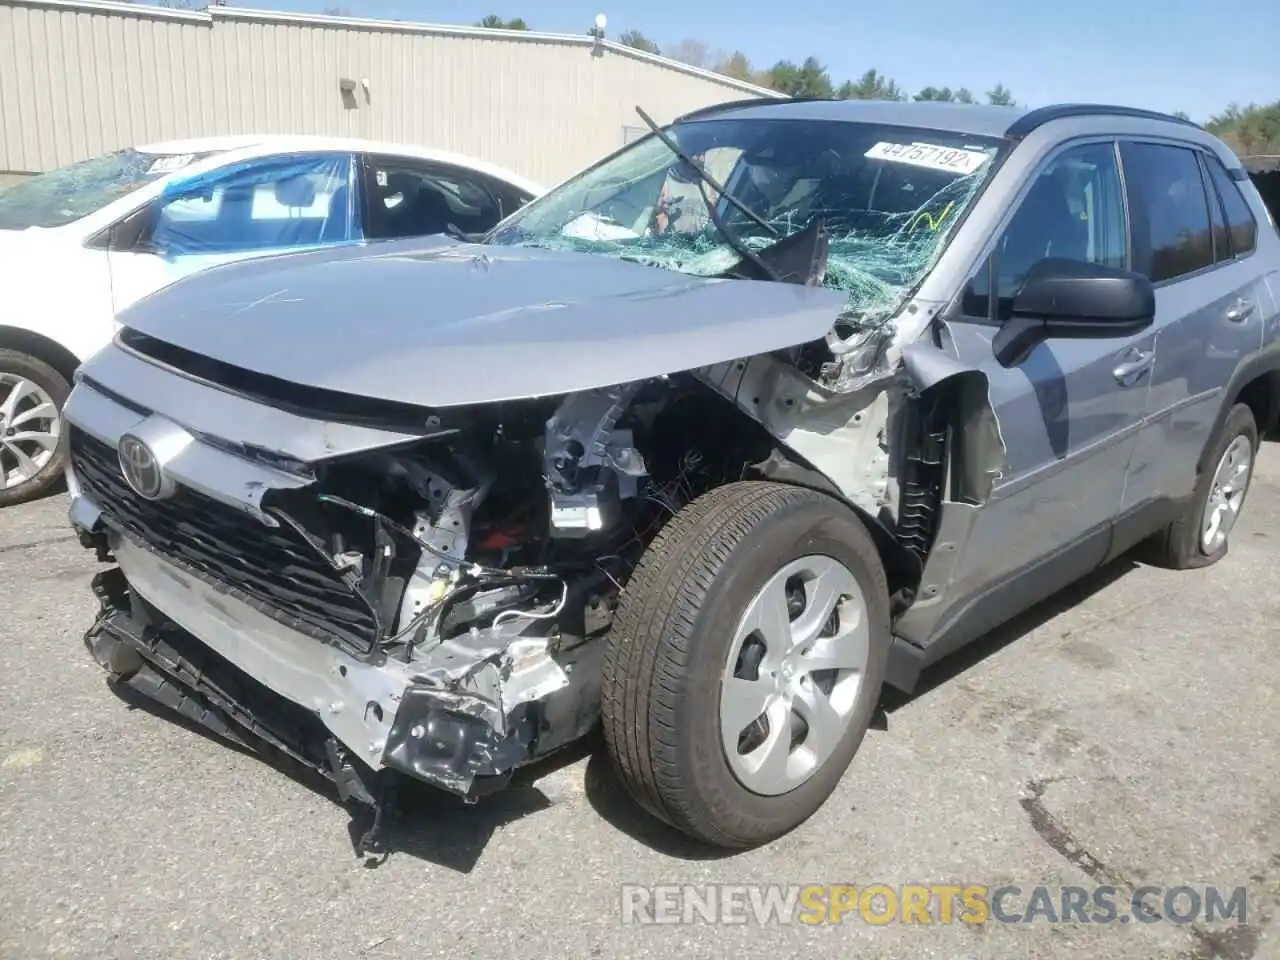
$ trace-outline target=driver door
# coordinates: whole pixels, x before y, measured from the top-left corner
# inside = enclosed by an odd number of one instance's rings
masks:
[[[351,195],[351,156],[344,153],[310,153],[258,158],[171,183],[161,196],[117,227],[108,257],[113,309],[117,313],[150,293],[191,274],[222,263],[345,242],[360,238]]]
[[[1051,339],[1037,344],[1022,361],[1006,368],[996,359],[992,340],[1010,316],[1013,299],[1031,265],[1046,257],[1064,258],[1124,269],[1130,264],[1123,187],[1113,141],[1107,140],[1072,144],[1051,155],[1033,176],[995,242],[992,253],[972,277],[963,295],[961,313],[947,324],[959,361],[984,373],[1006,451],[1005,468],[986,501],[973,509],[972,523],[942,609],[954,612],[985,602],[1026,607],[1103,563],[1109,548],[1111,525],[1121,506],[1129,465],[1146,412],[1157,336],[1151,328],[1134,336],[1100,339]]]

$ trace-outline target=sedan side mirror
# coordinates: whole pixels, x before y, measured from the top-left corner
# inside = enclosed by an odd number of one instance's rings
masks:
[[[112,226],[108,232],[107,246],[109,250],[120,252],[156,252],[149,241],[149,237],[153,216],[149,205],[140,209]]]
[[[995,354],[1002,366],[1009,367],[1021,363],[1038,343],[1051,339],[1084,339],[1129,337],[1146,329],[1154,322],[1155,296],[1151,282],[1143,275],[1116,268],[1067,259],[1046,258],[1033,265],[1014,299],[1011,316],[992,341]]]

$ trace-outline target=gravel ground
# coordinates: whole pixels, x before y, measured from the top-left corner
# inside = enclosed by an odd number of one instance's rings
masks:
[[[619,957],[1144,958],[1247,960],[1280,956],[1280,712],[1272,653],[1279,628],[1271,541],[1280,537],[1280,446],[1268,445],[1229,558],[1211,569],[1178,575],[1121,562],[927,674],[918,696],[889,704],[887,730],[872,733],[836,794],[810,823],[766,849],[721,858],[692,847],[630,806],[599,753],[567,757],[521,786],[472,808],[429,795],[396,827],[390,857],[368,862],[353,855],[351,816],[320,789],[114,695],[80,644],[95,607],[86,585],[96,565],[70,536],[62,497],[0,512],[0,583],[4,584],[0,678],[0,957],[242,958]],[[1117,886],[1122,908],[1137,885],[1248,887],[1246,923],[888,924],[623,924],[622,884],[948,884]]]

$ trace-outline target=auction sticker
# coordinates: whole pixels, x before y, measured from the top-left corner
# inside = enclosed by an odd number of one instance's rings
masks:
[[[148,174],[167,174],[184,168],[194,160],[194,154],[162,155],[152,163],[148,169]]]
[[[881,142],[876,144],[863,155],[868,158],[907,164],[965,175],[975,172],[988,158],[988,154],[981,151],[952,148],[921,142],[907,144],[888,142]]]

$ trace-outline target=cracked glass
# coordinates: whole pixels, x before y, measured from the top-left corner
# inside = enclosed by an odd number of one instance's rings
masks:
[[[731,272],[742,258],[713,222],[710,210],[749,250],[759,251],[821,219],[831,240],[825,285],[849,293],[847,314],[872,325],[893,315],[931,266],[992,169],[1001,141],[957,133],[854,122],[725,118],[678,123],[664,132],[770,230],[723,198],[654,134],[637,141],[532,203],[490,233],[488,242],[602,254],[706,277]]]

